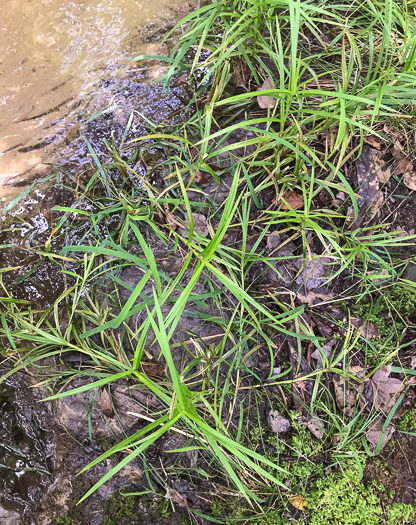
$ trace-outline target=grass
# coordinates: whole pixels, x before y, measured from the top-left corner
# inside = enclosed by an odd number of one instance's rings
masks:
[[[351,420],[336,406],[326,378],[331,373],[347,377],[365,338],[346,323],[342,344],[330,359],[323,356],[323,368],[300,373],[299,363],[312,347],[321,351],[327,339],[311,326],[310,311],[329,323],[328,314],[312,303],[309,309],[297,297],[302,287],[272,285],[266,275],[280,275],[282,265],[303,259],[294,279],[305,277],[304,268],[325,266],[327,289],[342,281],[341,291],[323,303],[343,305],[347,319],[355,313],[370,322],[386,309],[394,313],[394,336],[386,332],[383,341],[366,340],[366,374],[400,357],[407,327],[412,323],[414,284],[402,276],[415,235],[400,236],[389,222],[366,220],[351,174],[354,160],[361,154],[365,137],[373,136],[388,146],[391,120],[401,120],[401,133],[408,137],[412,131],[415,99],[415,29],[414,6],[391,1],[334,3],[284,0],[228,0],[210,3],[188,15],[176,28],[177,43],[169,57],[136,57],[137,61],[163,60],[170,67],[162,80],[166,89],[179,73],[186,72],[194,89],[188,120],[165,130],[147,121],[149,134],[116,145],[107,143],[109,154],[105,159],[88,146],[95,173],[88,179],[79,178],[73,185],[74,199],[72,207],[54,207],[61,214],[46,244],[35,248],[40,260],[57,264],[68,286],[48,309],[38,310],[21,303],[3,287],[0,335],[10,367],[1,379],[31,365],[41,372],[46,360],[64,359],[67,353],[79,352],[88,358],[84,365],[46,375],[39,383],[51,390],[50,401],[120,382],[148,391],[158,400],[161,409],[143,427],[92,461],[86,469],[121,451],[125,457],[84,495],[81,502],[135,458],[144,456],[149,447],[171,432],[180,432],[190,440],[177,454],[195,451],[203,458],[208,478],[221,471],[222,483],[215,481],[212,490],[241,494],[257,511],[270,499],[287,503],[287,479],[306,497],[319,472],[315,466],[307,473],[307,463],[296,465],[298,476],[279,460],[279,448],[302,458],[325,453],[332,468],[341,467],[353,454],[359,466],[369,451],[361,442],[376,415],[357,406]],[[260,405],[279,406],[282,412],[297,383],[308,380],[313,384],[308,401],[299,397],[300,412],[323,419],[325,440],[311,440],[304,426],[292,421],[295,436],[291,445],[277,444],[277,457],[265,454]],[[215,338],[187,332],[187,342],[177,335],[185,317],[216,328]],[[272,232],[278,232],[294,250],[284,255],[267,255],[264,245]],[[147,376],[141,364],[151,357],[166,364],[166,377],[157,379]],[[274,371],[279,349],[289,344],[298,356],[297,362],[284,362],[279,373]],[[257,107],[258,86],[271,77],[276,87],[262,91],[270,99],[267,109]],[[249,361],[259,353],[267,360],[268,372],[262,378]],[[237,64],[246,70],[243,88],[233,85]],[[141,273],[134,286],[122,278],[131,266]],[[169,273],[161,263],[181,260],[176,274]],[[195,214],[205,215],[208,234],[202,234]],[[253,444],[251,418],[257,419],[260,436]],[[200,173],[209,175],[208,187],[196,184]],[[340,191],[347,197],[339,207],[332,204]],[[294,208],[287,195],[294,193],[302,204]],[[83,386],[70,388],[74,379],[83,379]],[[186,469],[181,473],[196,483],[196,478]],[[380,211],[385,216],[387,198]],[[207,188],[218,185],[218,193]],[[383,278],[383,289],[375,279]]]

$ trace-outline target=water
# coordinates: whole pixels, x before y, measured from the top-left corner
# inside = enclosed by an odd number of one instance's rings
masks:
[[[148,38],[156,33],[162,34],[197,4],[194,0],[187,3],[180,0],[58,0],[2,0],[0,7],[0,198],[15,192],[31,180],[50,172],[51,164],[62,163],[64,157],[72,157],[68,148],[80,133],[79,126],[101,103],[104,107],[118,103],[114,87],[120,79],[132,73],[137,65],[130,60],[137,54],[154,54],[166,51],[160,39]]]

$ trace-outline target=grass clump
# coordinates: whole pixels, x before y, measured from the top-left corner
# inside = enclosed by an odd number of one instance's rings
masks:
[[[400,338],[415,308],[414,287],[401,285],[402,250],[413,245],[414,235],[402,236],[371,220],[351,174],[368,136],[386,145],[390,140],[383,128],[393,118],[407,117],[415,100],[415,21],[406,7],[389,0],[340,3],[318,1],[227,0],[210,3],[190,14],[178,26],[183,30],[169,58],[156,57],[170,66],[163,79],[166,89],[178,73],[187,73],[194,88],[190,119],[166,130],[146,119],[148,133],[118,147],[107,142],[110,158],[105,162],[88,144],[95,172],[85,185],[76,183],[73,206],[54,208],[61,214],[45,245],[36,247],[39,256],[57,265],[68,286],[49,308],[38,310],[20,302],[5,290],[2,306],[0,336],[13,369],[1,378],[50,358],[60,360],[64,369],[45,376],[41,384],[52,391],[47,401],[89,392],[118,383],[144,391],[157,402],[158,409],[147,415],[142,426],[91,461],[84,471],[113,456],[123,458],[84,495],[83,501],[134,459],[145,458],[148,450],[174,432],[189,440],[173,454],[197,451],[207,479],[214,479],[246,504],[263,506],[268,496],[287,501],[288,485],[307,496],[310,481],[316,487],[310,498],[310,523],[358,523],[379,524],[386,517],[378,498],[358,480],[348,463],[343,476],[332,474],[323,478],[323,463],[313,464],[310,457],[322,449],[340,469],[349,453],[366,454],[358,445],[373,417],[363,412],[349,420],[336,406],[326,374],[348,376],[363,336],[336,333],[343,344],[322,368],[311,368],[312,350],[321,350],[327,334],[316,327],[313,314],[322,306],[344,302],[365,321],[372,321],[380,328],[381,342],[366,341],[367,359],[375,369],[398,356]],[[263,427],[244,440],[248,414],[266,403],[271,407],[277,400],[286,408],[297,401],[297,412],[291,416],[292,434],[286,441],[274,436],[276,455],[263,451]],[[314,440],[297,416],[307,413],[325,419],[325,440]],[[328,297],[318,305],[304,287],[312,273],[319,273],[317,293]],[[214,331],[207,335],[180,327],[184,320],[195,319]],[[290,349],[290,365],[281,372],[275,372],[281,348]],[[268,252],[271,232],[280,236],[282,252]],[[64,366],[66,356],[76,353],[85,357],[79,367]],[[144,364],[151,359],[162,365],[163,373],[147,374]],[[258,89],[268,80],[262,95],[270,102],[262,108],[257,104]],[[374,277],[380,275],[389,283],[388,291],[377,289]],[[279,461],[281,454],[304,456],[307,461]],[[124,275],[133,269],[140,275],[133,285]],[[150,166],[146,161],[152,151],[164,152]],[[389,323],[379,316],[385,311],[398,313]],[[236,71],[244,70],[242,85],[236,86]],[[159,514],[168,512],[169,502],[162,500]],[[191,467],[183,470],[188,480],[195,481]],[[74,379],[82,380],[82,386],[66,389]],[[321,286],[341,288],[340,297]],[[341,438],[337,446],[331,443],[335,429]],[[340,193],[344,196],[344,204],[335,204]],[[302,358],[308,364],[307,372],[301,370]],[[218,502],[212,511],[222,511]]]

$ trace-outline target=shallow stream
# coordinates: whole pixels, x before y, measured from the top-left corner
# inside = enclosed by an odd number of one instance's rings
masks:
[[[84,162],[85,150],[74,145],[80,134],[80,126],[98,109],[115,106],[112,115],[120,123],[131,108],[141,110],[140,104],[132,104],[137,86],[134,82],[126,86],[125,77],[131,78],[137,64],[130,60],[137,54],[162,54],[165,49],[161,42],[166,31],[197,3],[193,0],[187,3],[180,0],[41,0],[2,0],[0,7],[0,197],[18,193],[28,181],[51,172],[52,166],[66,162]],[[126,98],[133,107],[126,108]]]

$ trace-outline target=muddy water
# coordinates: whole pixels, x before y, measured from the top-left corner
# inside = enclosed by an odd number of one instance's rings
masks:
[[[122,77],[132,70],[131,58],[138,54],[163,52],[159,44],[146,41],[149,34],[164,31],[195,5],[197,1],[166,0],[1,0],[0,9],[0,197],[13,193],[27,181],[51,171],[50,163],[62,162],[64,155],[68,156],[68,145],[79,135],[78,123],[85,121],[96,107],[91,101],[97,94],[103,106],[118,105],[111,80]]]

